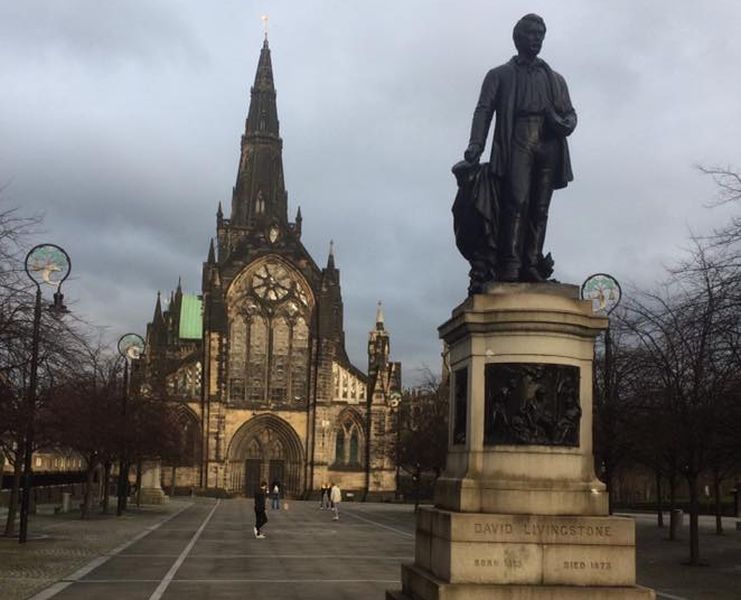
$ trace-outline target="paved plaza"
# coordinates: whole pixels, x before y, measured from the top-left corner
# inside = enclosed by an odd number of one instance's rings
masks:
[[[344,503],[341,521],[335,522],[313,502],[290,502],[288,510],[270,511],[265,540],[254,539],[252,501],[243,499],[224,500],[196,499],[189,501],[175,501],[164,507],[153,507],[124,517],[85,522],[57,517],[37,517],[32,523],[32,532],[42,535],[21,547],[9,540],[0,541],[0,597],[7,600],[27,598],[56,600],[109,598],[126,600],[250,598],[256,600],[301,600],[382,599],[386,589],[399,587],[400,562],[410,561],[413,553],[413,509],[409,505]],[[691,568],[680,565],[687,553],[686,540],[667,542],[666,531],[657,529],[651,515],[637,515],[639,583],[659,590],[659,599],[739,599],[738,584],[741,577],[741,532],[735,530],[735,521],[728,518],[725,536],[711,534],[712,520],[703,518],[702,551],[710,566]]]

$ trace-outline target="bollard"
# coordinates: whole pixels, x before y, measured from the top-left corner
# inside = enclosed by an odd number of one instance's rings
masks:
[[[675,540],[679,531],[682,526],[683,522],[683,518],[684,512],[680,509],[672,509],[670,515],[670,527],[671,535]]]
[[[62,506],[61,513],[68,513],[70,510],[71,498],[72,494],[68,492],[62,492]]]

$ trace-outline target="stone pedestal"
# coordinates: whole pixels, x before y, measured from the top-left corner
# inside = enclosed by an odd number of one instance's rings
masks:
[[[160,461],[147,461],[142,464],[141,494],[140,498],[142,504],[163,504],[168,503],[169,499],[161,488],[161,465]]]
[[[387,592],[387,599],[425,600],[526,599],[656,598],[653,591],[635,586],[635,545],[633,520],[608,516],[606,487],[594,475],[592,440],[592,364],[595,338],[607,325],[606,319],[593,313],[591,302],[578,300],[578,287],[559,284],[517,284],[495,284],[484,294],[472,296],[454,310],[451,319],[439,328],[448,347],[451,367],[450,438],[446,468],[435,487],[435,508],[421,510],[417,516],[414,565],[402,565],[402,592]]]

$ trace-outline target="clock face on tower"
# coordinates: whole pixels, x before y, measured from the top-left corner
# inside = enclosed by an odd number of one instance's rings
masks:
[[[272,301],[278,301],[284,299],[291,289],[292,282],[288,272],[280,265],[273,263],[262,266],[253,276],[252,286],[255,294],[263,300]]]

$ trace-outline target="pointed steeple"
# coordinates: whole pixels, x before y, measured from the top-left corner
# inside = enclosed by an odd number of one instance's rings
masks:
[[[270,49],[266,38],[263,44],[251,92],[250,104],[241,143],[241,154],[237,179],[232,198],[231,224],[241,226],[250,226],[262,221],[276,220],[287,224],[287,201],[283,174],[282,157],[282,141],[279,135],[279,125]]]
[[[302,232],[302,215],[300,206],[299,206],[296,213],[294,225],[294,231],[298,238],[300,239]]]
[[[164,321],[161,303],[161,296],[160,291],[158,291],[154,314],[152,324],[155,327],[160,327],[164,325]]]
[[[269,135],[277,138],[279,134],[279,125],[275,100],[276,94],[274,83],[271,56],[267,38],[263,44],[251,93],[251,101],[246,124],[246,134],[258,134],[262,136]]]
[[[326,270],[335,270],[335,261],[334,248],[334,244],[333,240],[330,240],[329,252],[328,257],[327,265]]]
[[[207,262],[210,266],[216,264],[214,245],[214,241],[212,237],[210,240],[208,255]]]
[[[384,317],[381,300],[377,304],[375,328],[369,332],[368,347],[368,372],[371,382],[375,382],[377,377],[387,369],[389,353],[390,353],[390,342],[389,333],[385,330]]]
[[[178,278],[178,282],[176,290],[176,294],[178,294],[182,295],[182,279],[180,275]]]
[[[376,329],[380,331],[384,330],[384,315],[382,306],[382,302],[379,300],[377,304],[376,319]]]

